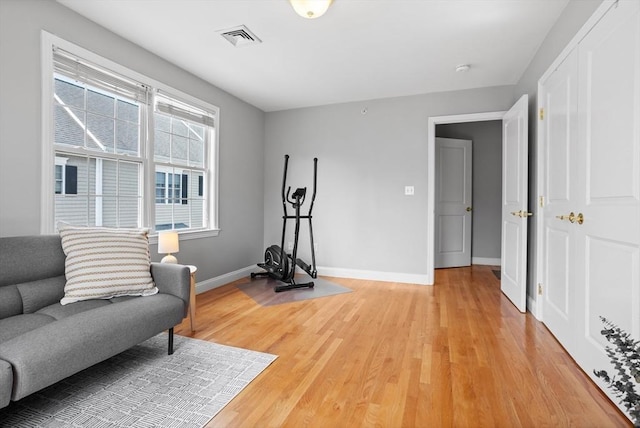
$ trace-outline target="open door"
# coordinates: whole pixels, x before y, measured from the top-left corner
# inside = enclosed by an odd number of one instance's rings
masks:
[[[527,249],[527,219],[531,214],[527,212],[528,200],[528,95],[524,94],[505,115],[503,119],[502,218],[501,290],[521,312],[526,312],[526,301],[527,289],[526,285]]]

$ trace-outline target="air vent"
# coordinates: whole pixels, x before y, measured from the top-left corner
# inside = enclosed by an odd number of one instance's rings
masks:
[[[261,43],[262,41],[244,25],[240,25],[240,26],[229,29],[221,30],[218,32],[233,45],[237,47],[247,46]]]

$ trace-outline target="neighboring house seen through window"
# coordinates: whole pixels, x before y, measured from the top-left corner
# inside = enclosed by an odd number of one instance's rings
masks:
[[[177,174],[170,172],[159,172],[157,169],[156,174],[156,204],[168,204],[170,203],[188,205],[188,174]]]
[[[77,166],[67,165],[68,158],[55,157],[55,194],[77,194]]]
[[[149,227],[155,230],[175,229],[206,230],[215,228],[212,186],[207,185],[213,180],[212,152],[215,134],[215,107],[208,109],[205,102],[195,103],[185,100],[188,96],[176,96],[166,89],[122,75],[54,46],[53,59],[52,111],[54,162],[53,174],[54,220],[80,225],[119,227]]]

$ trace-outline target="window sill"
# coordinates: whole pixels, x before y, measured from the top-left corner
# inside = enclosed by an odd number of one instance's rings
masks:
[[[219,229],[203,229],[199,230],[178,231],[180,241],[181,240],[188,240],[205,238],[218,236],[220,231]],[[158,243],[158,232],[149,235],[149,243],[154,245]]]

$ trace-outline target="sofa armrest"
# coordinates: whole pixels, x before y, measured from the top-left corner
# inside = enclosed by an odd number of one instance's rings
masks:
[[[13,373],[11,364],[4,360],[0,360],[0,409],[9,406],[13,385]]]
[[[151,263],[151,274],[156,285],[160,293],[169,294],[173,295],[183,300],[184,304],[184,317],[187,317],[190,295],[190,270],[186,265],[163,263]]]

